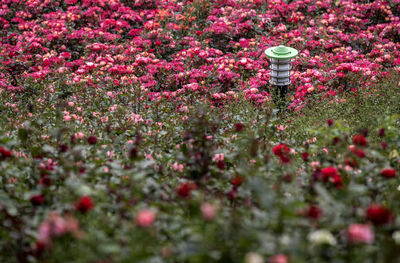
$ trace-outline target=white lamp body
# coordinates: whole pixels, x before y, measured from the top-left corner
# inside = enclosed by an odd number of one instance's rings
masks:
[[[280,60],[271,58],[270,61],[270,71],[271,69],[270,78],[270,83],[271,85],[280,86],[286,86],[290,84],[290,73],[291,67],[290,63],[291,59],[284,59],[286,60],[278,59]]]

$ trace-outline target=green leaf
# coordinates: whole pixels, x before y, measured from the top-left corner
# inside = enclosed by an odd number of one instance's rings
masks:
[[[24,128],[20,128],[18,131],[18,138],[23,142],[21,143],[25,143],[27,141],[28,137],[28,130]]]

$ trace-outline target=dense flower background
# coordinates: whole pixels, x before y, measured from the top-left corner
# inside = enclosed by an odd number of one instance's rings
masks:
[[[293,61],[288,112],[300,112],[312,102],[321,104],[344,103],[349,97],[378,96],[379,82],[390,80],[399,87],[400,57],[400,1],[337,0],[333,1],[229,0],[208,1],[146,0],[66,0],[62,1],[0,0],[0,262],[216,262],[275,263],[306,262],[400,262],[399,115],[386,114],[379,119],[380,126],[350,133],[340,120],[328,119],[325,124],[308,130],[305,141],[290,136],[290,122],[282,123],[272,105],[268,60],[263,53],[266,48],[282,44],[298,49],[300,55]]]

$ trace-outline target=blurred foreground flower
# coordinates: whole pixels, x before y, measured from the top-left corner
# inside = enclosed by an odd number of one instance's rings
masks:
[[[263,257],[259,254],[255,252],[250,252],[245,255],[245,263],[263,263],[264,261]]]
[[[37,242],[43,246],[48,246],[52,244],[52,238],[64,235],[70,233],[76,238],[80,238],[83,236],[83,232],[80,229],[78,220],[70,214],[68,214],[63,217],[56,212],[50,212],[47,219],[42,222],[39,227],[38,234],[38,238]]]
[[[201,211],[204,219],[209,221],[213,220],[216,214],[216,209],[212,204],[208,203],[203,203],[201,206]]]
[[[290,148],[286,145],[282,143],[280,144],[275,146],[272,150],[274,155],[278,156],[282,162],[283,163],[288,163],[290,162],[290,158],[289,154],[290,152]]]
[[[366,216],[370,221],[376,225],[381,225],[389,223],[394,221],[394,216],[392,212],[390,210],[383,206],[376,204],[371,204],[368,208],[366,212]]]
[[[288,263],[289,261],[288,262],[288,257],[286,255],[282,254],[277,254],[279,255],[276,255],[270,258],[268,262],[271,263]]]
[[[156,218],[156,216],[154,212],[148,209],[144,209],[140,211],[139,212],[136,218],[136,223],[141,227],[148,227],[152,226]]]
[[[359,244],[363,243],[368,244],[373,242],[374,238],[374,234],[372,229],[370,225],[357,224],[353,224],[349,226],[347,231],[348,235],[348,241],[351,243]]]
[[[4,159],[12,157],[12,151],[10,150],[6,150],[5,148],[1,147],[0,148],[0,160],[4,160]]]
[[[393,231],[392,237],[397,245],[400,245],[400,232],[399,230],[394,232]]]
[[[76,210],[82,212],[80,213],[85,213],[93,209],[94,208],[94,204],[91,198],[92,197],[86,196],[82,196],[75,204],[75,208]]]
[[[325,230],[315,230],[317,231],[312,232],[308,235],[308,239],[312,244],[313,245],[322,245],[324,244],[331,245],[333,246],[337,244],[337,242],[335,238],[329,231]]]
[[[384,169],[381,171],[381,175],[386,178],[394,178],[396,175],[396,171],[393,169]]]

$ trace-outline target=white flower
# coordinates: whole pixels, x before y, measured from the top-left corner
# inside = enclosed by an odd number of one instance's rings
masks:
[[[337,242],[335,238],[329,231],[325,230],[316,230],[308,235],[308,240],[314,245],[328,244],[329,245],[336,245],[337,243]]]
[[[400,230],[395,231],[392,235],[392,237],[397,245],[400,245]]]
[[[264,261],[263,257],[259,254],[255,252],[250,252],[245,255],[245,263],[264,263]]]

